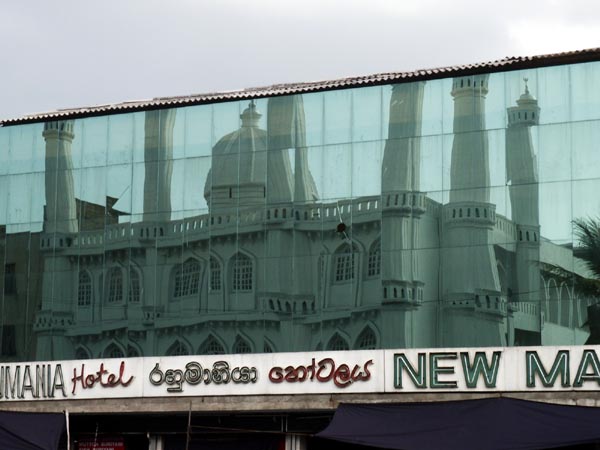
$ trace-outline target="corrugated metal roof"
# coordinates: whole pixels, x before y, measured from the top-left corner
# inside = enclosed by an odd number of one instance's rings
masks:
[[[19,118],[0,120],[0,126],[37,122],[52,120],[121,113],[151,109],[158,109],[228,101],[323,91],[353,87],[372,86],[376,85],[434,79],[490,72],[497,72],[594,61],[600,60],[600,48],[581,50],[526,57],[509,57],[494,61],[405,72],[394,72],[344,78],[333,80],[272,85],[235,91],[189,95],[187,96],[161,97],[152,99],[61,110],[27,115]]]

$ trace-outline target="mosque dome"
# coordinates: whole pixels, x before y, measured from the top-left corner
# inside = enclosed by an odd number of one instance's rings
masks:
[[[259,121],[262,116],[252,101],[240,116],[242,126],[237,130],[221,138],[212,149],[212,166],[207,178],[204,191],[204,195],[209,205],[214,206],[224,205],[221,200],[226,204],[238,204],[238,199],[260,197],[264,200],[266,181],[266,169],[267,132],[259,127]],[[251,195],[242,195],[244,191],[248,194],[251,190]]]

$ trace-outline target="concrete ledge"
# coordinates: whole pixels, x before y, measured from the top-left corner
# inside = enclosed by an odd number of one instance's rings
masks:
[[[89,400],[60,400],[9,402],[0,402],[0,410],[5,411],[38,412],[62,412],[66,410],[73,414],[179,413],[191,411],[204,413],[321,411],[334,410],[341,403],[398,403],[452,401],[500,397],[504,397],[558,404],[600,407],[600,392],[569,391],[571,392],[513,392],[491,393],[402,393],[380,394],[339,394],[268,396],[181,397],[144,398]]]

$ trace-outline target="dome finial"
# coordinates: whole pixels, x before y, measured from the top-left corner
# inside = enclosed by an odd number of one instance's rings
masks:
[[[256,109],[256,105],[253,99],[250,102],[248,107],[244,110],[240,116],[242,120],[242,127],[258,127],[258,122],[262,116],[258,110]]]
[[[528,77],[524,77],[523,79],[525,83],[525,93],[526,95],[529,94],[528,83],[528,79],[529,81]]]

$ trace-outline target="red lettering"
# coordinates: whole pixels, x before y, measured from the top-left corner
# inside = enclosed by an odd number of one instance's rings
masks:
[[[122,361],[120,365],[118,383],[125,387],[129,385],[132,381],[134,377],[132,374],[127,381],[123,381],[123,377],[125,370],[125,361]]]
[[[335,363],[333,359],[329,358],[326,358],[318,362],[319,368],[316,375],[318,381],[325,382],[331,380],[334,374],[335,370]],[[321,374],[323,370],[327,370],[329,367],[330,371],[326,376]]]
[[[119,376],[106,370],[103,363],[101,363],[98,371],[94,374],[85,375],[85,364],[82,364],[81,372],[78,376],[76,368],[73,372],[72,383],[72,394],[75,394],[77,383],[79,380],[83,389],[93,388],[98,383],[103,387],[115,387],[119,385],[126,387],[132,382],[134,376],[130,376],[125,382],[123,378],[125,370],[125,361],[122,361],[119,370]],[[107,375],[106,379],[103,377]]]
[[[281,367],[273,367],[269,372],[269,378],[271,382],[276,383],[280,383],[284,381],[283,371]]]
[[[77,375],[77,370],[75,367],[73,370],[73,376],[71,380],[72,382],[72,394],[75,394],[77,383],[77,382],[81,380],[82,386],[85,390],[84,378],[85,364],[82,364],[81,373],[81,375]]]
[[[349,384],[353,381],[350,370],[349,366],[346,364],[342,364],[335,371],[333,380],[335,385],[339,387],[344,387]]]
[[[84,389],[92,387],[95,384],[96,380],[96,376],[92,374],[85,376],[85,382],[83,385],[83,387]]]
[[[362,367],[357,363],[352,369],[346,364],[342,364],[336,367],[335,361],[331,358],[324,358],[317,363],[313,357],[311,364],[306,366],[302,365],[297,366],[277,367],[271,368],[268,375],[271,382],[276,383],[288,382],[290,383],[303,382],[307,380],[313,381],[315,377],[320,382],[327,382],[332,381],[337,387],[344,388],[357,381],[369,381],[371,374],[368,368],[373,364],[373,360],[368,360]]]

